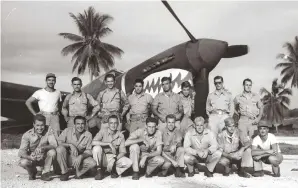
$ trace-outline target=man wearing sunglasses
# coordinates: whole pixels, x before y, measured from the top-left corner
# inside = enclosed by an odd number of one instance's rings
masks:
[[[223,77],[219,76],[215,76],[217,77],[214,77],[214,84],[216,88],[216,90],[208,95],[206,103],[206,112],[209,117],[209,129],[217,135],[217,134],[221,132],[225,125],[224,120],[230,116],[233,116],[234,110],[234,106],[232,98],[232,94],[223,87]]]

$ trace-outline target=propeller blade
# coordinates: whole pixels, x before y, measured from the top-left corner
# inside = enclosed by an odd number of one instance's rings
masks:
[[[180,20],[177,16],[173,10],[170,6],[168,2],[166,1],[161,0],[163,1],[162,2],[165,6],[170,12],[182,27],[185,31],[191,40],[192,42],[196,42],[197,41],[194,36],[190,33]]]
[[[249,47],[246,45],[231,45],[233,46],[229,46],[226,53],[224,54],[223,58],[231,58],[240,56],[245,55],[249,52]]]

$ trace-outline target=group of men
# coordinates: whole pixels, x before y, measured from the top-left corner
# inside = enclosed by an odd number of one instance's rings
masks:
[[[133,93],[127,97],[123,92],[115,87],[115,78],[113,74],[106,74],[105,79],[106,89],[100,92],[96,99],[81,90],[82,82],[80,78],[74,77],[71,81],[74,93],[68,94],[63,102],[61,111],[67,123],[67,128],[61,132],[59,122],[59,100],[61,103],[61,93],[54,88],[56,81],[56,76],[50,72],[46,77],[47,86],[35,92],[26,102],[29,110],[34,116],[33,127],[23,135],[19,153],[20,159],[20,165],[28,171],[30,181],[35,179],[38,172],[36,166],[43,166],[41,179],[47,181],[51,180],[51,166],[53,165],[54,173],[59,174],[61,181],[68,181],[72,168],[75,172],[75,178],[80,179],[87,175],[94,176],[96,180],[102,180],[108,172],[112,178],[116,178],[128,169],[132,168],[132,179],[139,180],[141,168],[145,170],[145,177],[152,177],[156,172],[159,177],[166,177],[173,168],[175,177],[185,177],[185,169],[187,169],[189,178],[199,171],[199,163],[205,162],[206,166],[204,176],[212,177],[216,165],[222,165],[224,169],[223,175],[228,176],[231,172],[232,164],[236,164],[239,176],[248,178],[247,168],[254,167],[253,176],[264,176],[262,162],[272,165],[273,176],[280,177],[280,169],[279,165],[283,159],[277,142],[274,135],[269,132],[269,124],[261,120],[263,107],[259,96],[251,91],[252,82],[249,78],[243,81],[244,91],[233,100],[231,94],[223,86],[223,79],[220,75],[213,78],[216,90],[208,95],[206,106],[206,112],[209,117],[207,121],[202,117],[195,117],[192,122],[194,111],[194,94],[191,84],[187,81],[182,83],[180,94],[172,92],[171,77],[163,77],[161,80],[163,91],[153,98],[150,94],[145,93],[143,88],[144,82],[140,79],[135,80]],[[33,102],[38,102],[40,112],[36,112],[33,107]],[[237,125],[232,117],[235,112],[240,117]],[[98,133],[93,137],[89,130],[97,127]],[[129,135],[126,140],[122,130],[128,131]],[[126,116],[127,123],[123,123]],[[257,129],[258,135],[254,136]]]

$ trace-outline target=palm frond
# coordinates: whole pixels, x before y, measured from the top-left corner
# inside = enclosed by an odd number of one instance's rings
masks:
[[[113,55],[117,56],[117,57],[121,58],[122,54],[124,53],[123,50],[113,45],[106,43],[102,43],[103,48],[107,51]]]
[[[297,55],[293,45],[291,43],[287,42],[284,44],[284,46],[287,50],[289,52],[289,56],[295,60],[296,61],[297,61],[296,56],[297,58]]]
[[[76,51],[72,57],[71,63],[72,62],[80,56],[82,56],[83,50],[84,52],[85,45],[83,46]]]
[[[292,95],[292,89],[288,88],[287,88],[283,90],[277,95],[281,96],[288,95]]]
[[[291,71],[292,67],[293,66],[287,66],[289,67],[285,67],[284,70],[283,68],[280,74],[283,75],[283,74],[287,74]]]
[[[298,71],[297,69],[296,73],[293,74],[292,83],[291,82],[291,87],[295,87],[298,88]]]
[[[290,102],[290,98],[286,96],[279,96],[281,103],[287,104],[289,107]]]
[[[76,42],[78,43],[74,43],[63,48],[61,52],[63,56],[66,56],[70,53],[72,53],[77,50],[85,44],[82,42]]]
[[[106,27],[103,28],[101,28],[96,34],[97,39],[98,37],[101,38],[102,38],[108,35],[113,32],[110,28]]]
[[[84,38],[78,35],[70,33],[59,33],[58,35],[70,40],[73,41],[77,42],[85,40],[84,39]]]
[[[266,89],[267,88],[262,87],[260,90],[260,94],[263,95],[267,95],[271,93]]]
[[[286,67],[288,67],[292,66],[292,63],[284,62],[282,63],[278,63],[275,67],[275,69]]]
[[[70,17],[72,17],[74,20],[76,24],[79,29],[79,32],[83,35],[81,36],[86,36],[87,34],[86,28],[85,28],[83,24],[78,17],[76,17],[73,13],[69,13]]]
[[[294,71],[292,69],[288,71],[287,74],[284,74],[281,80],[282,83],[287,83],[291,80],[294,75]]]

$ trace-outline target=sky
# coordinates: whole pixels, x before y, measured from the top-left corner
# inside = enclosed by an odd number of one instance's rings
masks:
[[[171,47],[189,40],[186,34],[160,1],[144,2],[128,1],[108,2],[104,1],[82,2],[61,1],[51,2],[31,2],[1,2],[1,80],[16,83],[43,87],[46,73],[51,72],[57,74],[57,81],[56,88],[63,91],[71,91],[70,79],[77,74],[72,74],[71,56],[62,57],[61,52],[62,48],[72,43],[57,34],[63,32],[79,34],[75,24],[69,15],[70,11],[75,14],[82,12],[92,5],[98,12],[111,15],[114,19],[108,26],[113,30],[112,34],[101,40],[119,47],[125,52],[121,59],[116,59],[115,68],[126,71],[155,55]],[[250,50],[248,54],[244,56],[230,59],[222,59],[218,65],[210,74],[210,91],[214,90],[212,77],[219,75],[224,77],[225,86],[235,96],[243,91],[242,80],[248,77],[253,80],[253,91],[258,92],[262,86],[270,90],[272,80],[279,77],[279,70],[274,69],[275,65],[280,62],[275,58],[277,54],[286,52],[282,45],[286,42],[293,42],[294,37],[298,35],[298,2],[223,2],[207,2],[202,1],[192,2],[171,2],[170,4],[178,16],[193,35],[197,38],[209,38],[227,41],[230,45],[245,44],[249,46]],[[293,89],[294,94],[291,98],[290,108],[298,108],[298,89]],[[86,74],[82,77],[84,84],[88,83],[90,77]]]

